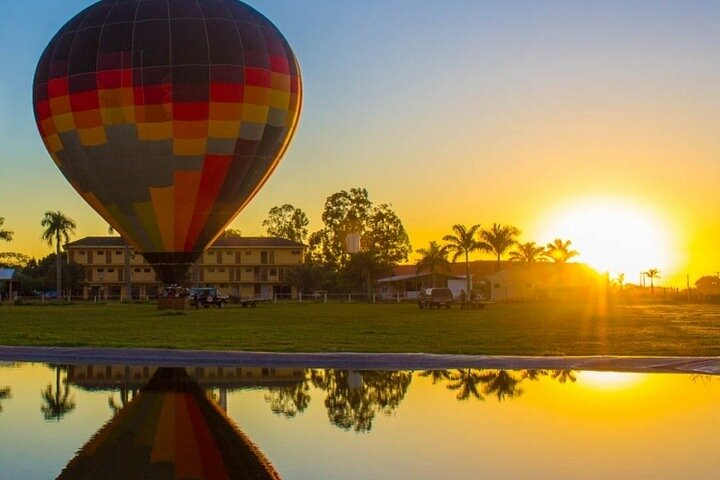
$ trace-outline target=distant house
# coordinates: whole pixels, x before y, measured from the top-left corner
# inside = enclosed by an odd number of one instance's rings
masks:
[[[384,278],[378,280],[380,298],[383,300],[412,300],[417,299],[419,292],[424,289],[434,287],[445,287],[450,288],[455,296],[459,295],[460,291],[465,288],[465,277],[450,275],[436,272],[434,286],[431,273],[427,273],[398,275]]]
[[[0,268],[0,286],[4,285],[6,282],[8,287],[6,296],[9,301],[13,301],[14,296],[13,291],[14,282],[15,284],[16,271],[15,269],[5,268]],[[5,299],[2,298],[2,294],[0,294],[0,302]]]
[[[606,291],[608,283],[607,276],[599,273],[587,265],[579,263],[567,263],[563,264],[539,262],[531,264],[516,264],[511,267],[489,275],[485,279],[488,284],[491,301],[528,301],[548,299],[555,300],[560,300],[591,297]]]
[[[300,243],[276,237],[228,237],[218,239],[207,249],[196,263],[192,270],[193,284],[219,288],[229,295],[246,298],[251,297],[271,298],[275,295],[296,296],[295,288],[284,284],[286,271],[302,263],[306,246]],[[85,281],[82,287],[82,294],[85,299],[95,296],[102,298],[115,297],[127,297],[125,282],[124,241],[119,237],[86,237],[65,245],[69,260],[85,267]],[[143,298],[156,295],[160,284],[151,265],[140,255],[135,255],[131,248],[130,272],[133,290],[133,298]]]

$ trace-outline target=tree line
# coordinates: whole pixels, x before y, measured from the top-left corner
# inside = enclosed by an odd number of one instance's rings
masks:
[[[320,290],[361,292],[371,295],[376,279],[391,275],[395,265],[407,262],[411,253],[416,252],[420,256],[415,265],[418,273],[430,271],[433,284],[437,273],[459,260],[464,262],[467,281],[466,291],[471,291],[469,271],[470,256],[475,253],[492,254],[496,260],[495,271],[499,271],[503,257],[507,254],[510,261],[528,264],[547,261],[564,263],[581,254],[573,249],[571,240],[557,238],[544,246],[532,241],[520,242],[521,231],[516,226],[498,223],[482,229],[480,224],[454,224],[440,241],[430,241],[427,247],[413,250],[406,230],[401,219],[388,203],[374,204],[366,188],[353,188],[334,193],[326,198],[321,216],[322,226],[312,233],[308,229],[309,221],[305,212],[291,204],[285,204],[271,208],[262,224],[267,235],[285,238],[308,245],[305,262],[287,273],[286,282],[305,292]],[[77,226],[75,221],[59,211],[46,211],[41,221],[42,239],[55,248],[55,253],[38,261],[18,253],[10,252],[0,253],[0,265],[21,267],[21,282],[38,290],[49,290],[51,277],[55,276],[55,290],[60,293],[63,282],[72,288],[84,280],[82,268],[70,265],[63,271],[64,255],[60,246],[69,241]],[[5,217],[0,217],[0,240],[12,242],[14,232],[4,228]],[[650,280],[651,291],[660,272],[654,268],[642,273]],[[347,242],[353,236],[360,239],[358,252],[350,253]],[[241,231],[229,228],[221,236],[242,236]],[[613,280],[621,289],[624,283],[624,273]]]

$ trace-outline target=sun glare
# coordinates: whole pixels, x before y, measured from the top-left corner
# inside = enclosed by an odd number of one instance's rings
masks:
[[[637,282],[642,271],[655,267],[662,272],[671,268],[673,261],[670,254],[672,241],[670,231],[653,211],[638,206],[630,200],[594,198],[573,201],[571,206],[555,210],[545,219],[543,239],[548,242],[556,238],[573,241],[571,247],[580,253],[576,260],[589,265],[602,272],[608,271],[612,276],[622,273],[626,274],[626,282]]]
[[[580,384],[596,390],[618,390],[631,388],[636,386],[646,379],[643,374],[636,373],[620,372],[586,371],[581,371],[578,376],[578,380]]]

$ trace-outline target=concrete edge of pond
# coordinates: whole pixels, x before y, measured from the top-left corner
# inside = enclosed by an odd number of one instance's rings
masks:
[[[32,362],[78,364],[185,366],[243,366],[266,367],[335,368],[359,370],[422,370],[468,368],[499,369],[537,369],[592,370],[627,372],[665,372],[705,374],[720,374],[720,357],[651,357],[629,356],[486,356],[409,353],[403,354],[361,353],[279,353],[150,349],[127,349],[60,347],[28,347],[0,346],[0,362]]]

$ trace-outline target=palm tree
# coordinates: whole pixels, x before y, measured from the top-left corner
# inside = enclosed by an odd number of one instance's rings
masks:
[[[625,274],[623,273],[619,273],[614,280],[614,282],[619,288],[621,291],[623,288],[623,287],[625,279]]]
[[[653,268],[643,272],[643,275],[648,277],[650,279],[651,287],[651,295],[654,294],[654,284],[653,280],[656,278],[660,278],[660,274],[659,276],[660,271],[657,269]]]
[[[567,262],[569,259],[579,255],[579,252],[569,249],[573,241],[567,240],[565,241],[559,238],[547,244],[546,249],[543,255],[551,259],[557,263],[563,264]]]
[[[449,255],[446,247],[438,245],[436,241],[431,241],[427,249],[422,248],[415,251],[422,256],[416,264],[416,270],[418,274],[425,269],[430,269],[432,286],[436,287],[435,277],[436,269],[439,267],[447,271],[450,267],[450,263],[447,257]]]
[[[7,230],[3,230],[2,227],[4,223],[5,219],[4,217],[0,217],[0,240],[6,241],[8,242],[12,241],[12,237],[14,233],[14,232]]]
[[[58,421],[66,414],[75,409],[76,405],[73,398],[69,398],[70,390],[67,381],[63,393],[61,394],[60,372],[63,367],[55,366],[56,374],[56,384],[54,392],[52,385],[48,384],[46,390],[42,392],[42,398],[44,402],[41,408],[43,415],[46,420],[54,419]]]
[[[496,254],[497,260],[495,271],[498,272],[500,269],[501,255],[513,245],[517,243],[515,238],[520,235],[520,230],[516,227],[508,225],[503,226],[502,224],[494,223],[490,229],[483,229],[480,233],[480,237],[482,241],[491,247],[491,251]]]
[[[544,251],[544,247],[537,246],[535,242],[527,242],[522,244],[518,244],[515,251],[510,252],[510,260],[527,263],[533,263],[544,260],[542,256]]]
[[[58,211],[54,212],[50,211],[46,211],[40,225],[45,228],[41,238],[46,241],[52,247],[54,241],[56,248],[56,289],[58,302],[62,299],[61,290],[61,259],[60,250],[61,240],[68,244],[70,235],[74,233],[76,226],[75,221],[65,216],[62,212]]]
[[[452,261],[455,262],[459,256],[464,255],[466,267],[466,279],[467,293],[471,292],[471,284],[469,268],[469,253],[480,250],[485,251],[490,251],[492,247],[486,243],[478,241],[474,238],[481,225],[474,225],[468,229],[468,228],[461,224],[457,224],[452,227],[454,235],[445,235],[442,240],[449,243],[445,247],[449,253],[453,253]]]
[[[126,288],[127,296],[128,300],[132,300],[132,289],[130,257],[130,245],[128,241],[121,235],[123,241],[124,247],[124,272],[126,284]],[[115,229],[110,225],[108,225],[108,234],[111,235],[115,233]]]

